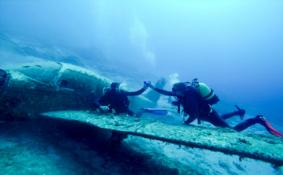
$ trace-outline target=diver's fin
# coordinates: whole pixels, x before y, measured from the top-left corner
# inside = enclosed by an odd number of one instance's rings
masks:
[[[272,126],[269,122],[266,121],[266,124],[265,122],[267,130],[271,133],[276,136],[282,137],[283,135],[283,134],[274,128]]]
[[[242,121],[246,112],[243,108],[242,110],[238,105],[235,105],[235,106],[238,111],[237,110],[239,117],[240,115],[240,118]]]
[[[283,134],[274,128],[271,124],[272,123],[270,123],[261,115],[256,116],[256,117],[259,121],[260,119],[260,123],[267,129],[267,131],[276,136],[281,137],[283,136]]]

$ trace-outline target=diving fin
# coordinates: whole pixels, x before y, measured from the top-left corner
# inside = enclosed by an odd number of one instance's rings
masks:
[[[256,117],[259,121],[267,130],[269,132],[274,135],[279,137],[283,137],[283,134],[274,128],[263,116],[264,115],[257,115]]]
[[[237,113],[240,117],[240,118],[242,121],[246,112],[243,108],[242,110],[238,105],[235,105],[236,109],[238,110]]]

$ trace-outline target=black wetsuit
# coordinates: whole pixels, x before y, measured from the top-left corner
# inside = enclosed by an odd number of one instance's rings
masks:
[[[134,115],[133,110],[132,112],[129,108],[129,101],[128,96],[136,96],[142,94],[147,88],[144,87],[139,90],[134,92],[130,92],[122,90],[116,91],[118,90],[112,89],[107,90],[105,94],[99,99],[99,104],[103,106],[109,106],[110,110],[114,109],[116,114],[126,113],[127,114],[132,115],[130,116]]]
[[[190,124],[192,122],[196,119],[206,121],[218,127],[227,127],[232,128],[238,131],[241,131],[247,128],[252,125],[258,123],[257,119],[254,118],[246,120],[243,122],[234,127],[230,127],[218,113],[204,100],[202,98],[200,94],[194,87],[188,86],[184,92],[183,96],[179,96],[175,93],[170,91],[161,90],[163,89],[153,88],[153,89],[158,92],[164,95],[177,97],[181,106],[183,107],[184,113],[189,115],[189,119],[185,121],[186,124]]]
[[[134,112],[129,109],[129,101],[128,96],[136,96],[142,94],[147,88],[148,87],[144,87],[139,90],[134,92],[130,92],[122,90],[111,89],[111,88],[107,90],[103,96],[99,99],[99,105],[106,106],[108,106],[111,113],[113,108],[115,110],[115,114],[122,114],[124,113],[129,115],[132,116],[134,115]],[[123,139],[127,138],[127,134],[119,133],[121,132],[112,131],[111,142],[111,147],[114,148],[120,145]]]
[[[3,86],[6,80],[8,75],[7,76],[7,72],[1,69],[0,70],[0,87]]]

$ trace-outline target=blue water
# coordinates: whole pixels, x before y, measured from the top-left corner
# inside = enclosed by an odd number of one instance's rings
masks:
[[[140,81],[147,79],[155,80],[161,76],[166,77],[173,73],[178,73],[180,80],[188,81],[196,77],[213,87],[224,103],[230,105],[239,104],[246,108],[251,114],[263,113],[273,120],[282,122],[281,112],[283,101],[283,95],[280,91],[283,87],[283,66],[282,62],[283,50],[283,2],[279,0],[257,0],[241,1],[233,0],[229,1],[219,0],[209,1],[205,0],[199,1],[193,0],[185,1],[181,0],[173,1],[120,1],[86,0],[82,2],[78,1],[43,1],[30,0],[26,1],[14,0],[0,0],[0,33],[8,34],[13,37],[24,38],[29,41],[35,41],[48,47],[69,49],[85,60],[90,67],[97,65],[97,59],[102,64],[114,68],[126,75],[136,74]]]
[[[213,88],[221,100],[217,108],[221,112],[233,111],[235,103],[246,109],[249,117],[253,116],[259,113],[263,114],[278,128],[283,131],[283,120],[281,112],[283,108],[283,50],[283,1],[279,0],[186,0],[151,1],[123,0],[87,0],[83,1],[69,0],[56,1],[52,0],[0,0],[0,68],[31,61],[44,60],[62,61],[97,70],[116,81],[124,81],[128,83],[134,88],[139,88],[144,80],[150,80],[154,82],[161,77],[169,78],[173,74],[178,75],[174,78],[183,81],[189,81],[196,77]]]

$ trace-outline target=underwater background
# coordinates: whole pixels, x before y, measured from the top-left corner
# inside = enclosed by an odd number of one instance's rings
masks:
[[[260,113],[266,116],[275,127],[283,131],[283,118],[281,112],[283,108],[283,35],[283,1],[277,0],[199,0],[167,0],[163,1],[113,0],[59,0],[0,0],[0,68],[8,68],[18,64],[43,60],[59,61],[73,64],[97,71],[113,80],[126,83],[130,90],[139,88],[145,79],[154,82],[163,77],[171,81],[190,81],[195,77],[211,86],[222,101],[215,106],[222,113],[234,110],[235,104],[247,110],[247,118]],[[20,122],[10,123],[0,122],[0,174],[129,174],[259,174],[281,174],[274,167],[265,163],[247,159],[241,160],[236,156],[230,156],[203,150],[198,150],[135,137],[127,138],[121,150],[110,154],[103,146],[108,142],[104,133],[98,136],[96,129],[78,124],[74,129],[65,123],[37,122],[30,121],[24,124]],[[262,133],[264,129],[259,126],[245,131]]]

